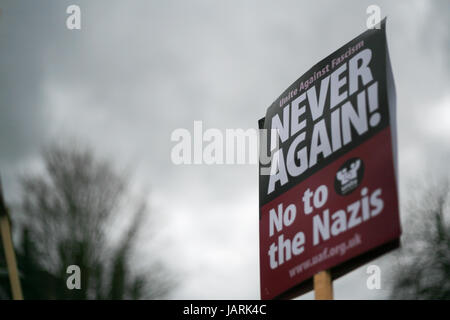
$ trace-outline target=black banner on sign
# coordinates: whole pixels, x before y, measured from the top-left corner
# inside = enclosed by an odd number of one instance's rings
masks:
[[[264,205],[285,192],[390,125],[395,129],[395,90],[386,41],[385,25],[386,19],[381,22],[381,28],[368,30],[339,49],[318,63],[286,89],[268,109],[265,117],[259,121],[259,129],[267,129],[268,135],[267,143],[260,152],[271,156],[272,161],[268,163],[260,163],[259,190],[260,206]],[[396,130],[392,130],[392,140],[394,159],[396,159]],[[260,174],[264,168],[276,174]],[[278,138],[274,133],[274,129],[278,134]]]

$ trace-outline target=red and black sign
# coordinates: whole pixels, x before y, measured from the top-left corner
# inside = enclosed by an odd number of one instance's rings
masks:
[[[396,177],[395,91],[387,47],[384,20],[380,29],[368,30],[317,64],[295,82],[268,108],[265,118],[260,120],[260,129],[265,129],[267,139],[261,139],[259,184],[260,200],[260,256],[261,298],[266,299],[292,296],[312,288],[311,277],[317,272],[328,269],[336,278],[399,245],[400,230]]]

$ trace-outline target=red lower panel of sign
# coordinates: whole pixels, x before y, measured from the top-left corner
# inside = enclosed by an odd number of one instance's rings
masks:
[[[397,192],[392,153],[390,128],[387,128],[318,172],[261,208],[260,233],[260,259],[261,293],[262,300],[274,298],[313,276],[317,272],[337,266],[372,249],[378,247],[399,237],[401,232],[399,220]]]

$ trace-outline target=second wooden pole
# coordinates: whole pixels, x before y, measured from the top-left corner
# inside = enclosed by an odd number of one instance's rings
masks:
[[[315,299],[318,300],[333,300],[333,288],[332,279],[330,271],[326,270],[318,273],[314,275],[314,285]]]

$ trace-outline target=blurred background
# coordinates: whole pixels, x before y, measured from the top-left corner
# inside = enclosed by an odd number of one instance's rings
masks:
[[[259,299],[258,192],[257,165],[174,165],[169,157],[172,148],[171,133],[178,128],[193,130],[193,121],[202,120],[204,128],[255,128],[268,107],[288,86],[313,65],[366,29],[367,7],[376,3],[387,18],[387,37],[397,93],[397,105],[401,214],[403,229],[402,248],[371,262],[381,267],[381,290],[369,290],[366,285],[366,265],[334,282],[335,299],[376,299],[401,298],[450,299],[450,226],[449,222],[450,100],[450,6],[449,0],[417,1],[179,1],[2,1],[0,7],[0,169],[5,198],[9,208],[24,297],[31,299]],[[73,264],[81,266],[82,290],[68,290],[66,267]],[[81,10],[81,30],[67,30],[67,6],[77,4]],[[0,299],[11,298],[4,257],[0,251]],[[314,296],[309,293],[299,298],[310,299]]]

